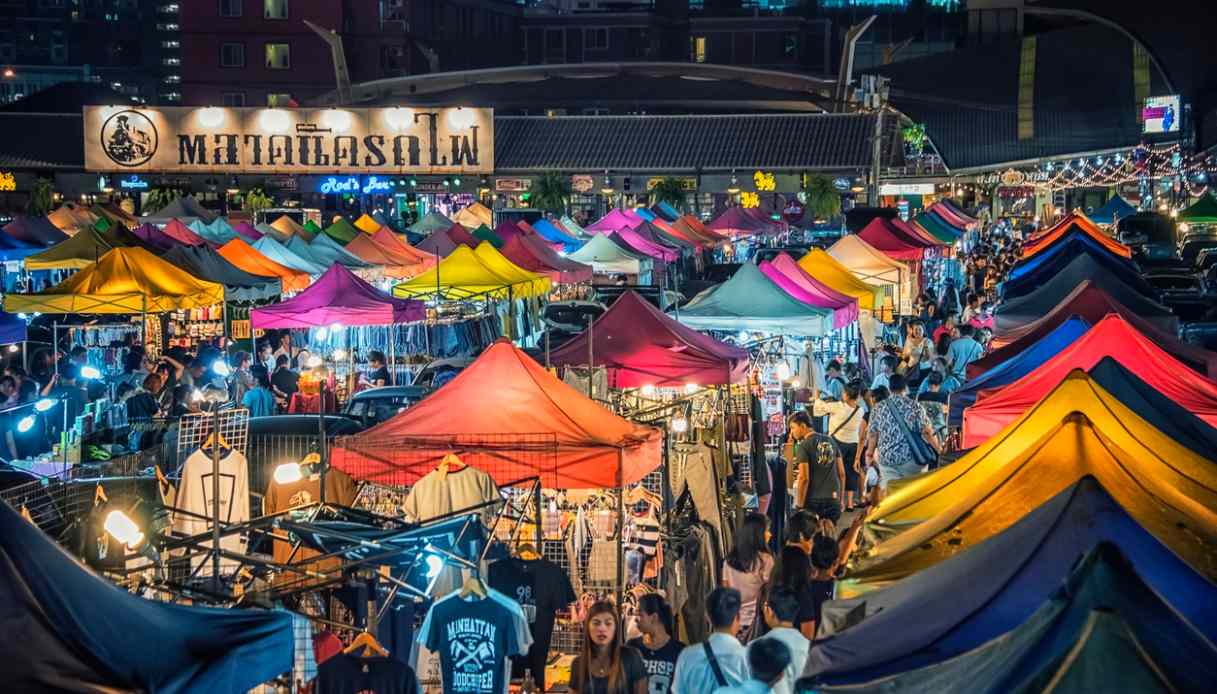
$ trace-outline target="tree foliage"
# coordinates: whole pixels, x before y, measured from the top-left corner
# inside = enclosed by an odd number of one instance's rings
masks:
[[[534,180],[533,184],[530,190],[530,204],[532,208],[545,210],[556,215],[565,214],[572,192],[570,178],[558,172],[547,172]]]
[[[805,204],[812,218],[818,220],[825,220],[832,219],[841,213],[841,193],[834,188],[832,177],[821,174],[809,176],[805,190]]]

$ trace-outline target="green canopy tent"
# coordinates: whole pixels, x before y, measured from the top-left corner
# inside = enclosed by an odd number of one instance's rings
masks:
[[[332,224],[324,230],[324,234],[340,244],[345,245],[362,233],[364,233],[355,227],[344,217],[340,217]]]
[[[481,225],[471,232],[472,236],[481,241],[487,241],[497,249],[501,249],[505,244],[505,240],[496,234],[495,232],[485,225]]]
[[[1217,199],[1212,195],[1206,194],[1194,204],[1179,212],[1177,221],[1197,225],[1210,225],[1217,224]]]
[[[79,270],[95,263],[100,257],[113,248],[115,244],[111,244],[100,234],[92,228],[84,227],[74,236],[53,246],[42,252],[28,256],[25,260],[25,268],[30,271],[39,270]]]

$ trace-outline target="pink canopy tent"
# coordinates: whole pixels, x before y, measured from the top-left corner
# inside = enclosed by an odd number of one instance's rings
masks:
[[[335,263],[314,283],[289,300],[251,310],[251,326],[257,329],[284,328],[308,328],[328,326],[337,323],[347,326],[401,324],[425,319],[425,305],[417,300],[396,298],[382,292],[358,277],[341,264]]]
[[[929,244],[924,243],[918,239],[910,236],[887,220],[880,217],[875,217],[857,233],[857,236],[888,257],[897,260],[907,262],[919,262],[924,258],[925,250]]]
[[[592,281],[593,267],[557,255],[543,240],[522,234],[509,238],[499,252],[518,266],[532,272],[547,275],[555,284],[572,284]]]
[[[680,259],[680,250],[660,245],[649,240],[640,235],[635,229],[627,227],[611,233],[610,238],[615,238],[626,247],[650,257],[670,263]]]
[[[705,227],[715,232],[733,237],[760,235],[769,232],[773,227],[754,216],[741,207],[730,207]]]
[[[605,233],[637,226],[643,219],[631,211],[615,208],[595,222],[584,227],[585,232]]]
[[[932,205],[928,208],[927,212],[932,211],[957,228],[963,229],[976,224],[978,220],[966,216],[952,206],[939,202]]]
[[[515,238],[525,234],[525,230],[514,221],[503,220],[493,229],[493,233],[503,240],[506,243]]]
[[[207,240],[197,234],[179,220],[175,218],[168,221],[161,230],[165,235],[170,237],[182,244],[190,246],[200,246],[208,244]]]
[[[859,311],[856,298],[840,293],[809,275],[787,253],[781,253],[772,261],[764,261],[759,266],[763,273],[789,293],[805,303],[818,307],[833,309],[833,327],[839,329],[850,324],[858,319]]]
[[[262,238],[263,234],[247,221],[243,220],[232,226],[232,229],[247,240],[251,242],[256,241]]]

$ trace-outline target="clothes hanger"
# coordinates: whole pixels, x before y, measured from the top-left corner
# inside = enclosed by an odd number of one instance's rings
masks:
[[[521,559],[527,561],[535,560],[540,558],[539,554],[532,543],[525,542],[517,546],[517,556]]]
[[[230,449],[232,448],[224,438],[223,435],[217,432],[210,433],[201,447],[203,449],[209,449],[218,444],[223,449]]]
[[[27,506],[23,504],[20,509],[20,513],[21,517],[28,521],[32,524],[35,524],[31,514]]]
[[[471,594],[477,595],[478,597],[483,599],[487,597],[487,588],[478,575],[475,573],[468,577],[464,582],[460,590],[460,597],[463,598],[467,597]]]
[[[390,654],[377,640],[369,631],[361,631],[355,638],[349,646],[343,650],[343,654],[350,654],[361,649],[365,649],[365,655],[368,650],[381,657],[388,657]]]
[[[467,465],[455,454],[449,451],[442,459],[437,469],[442,472],[457,471],[463,469]]]
[[[157,480],[163,487],[167,487],[172,486],[170,482],[163,472],[159,465],[154,465],[154,472]]]

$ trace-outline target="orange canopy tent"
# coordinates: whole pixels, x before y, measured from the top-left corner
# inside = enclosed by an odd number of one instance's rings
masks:
[[[332,464],[356,479],[394,485],[410,485],[434,469],[447,453],[457,451],[463,462],[490,473],[499,485],[537,475],[545,488],[616,488],[636,482],[661,464],[663,440],[660,430],[631,423],[613,413],[557,378],[504,338],[491,345],[475,362],[430,396],[389,420],[362,433],[340,441],[332,454]]]
[[[1028,258],[1045,250],[1072,231],[1076,230],[1092,238],[1103,247],[1118,256],[1125,258],[1131,258],[1132,252],[1129,247],[1116,241],[1106,234],[1095,224],[1085,216],[1077,213],[1071,213],[1056,225],[1035,239],[1026,243],[1023,248],[1023,258]]]
[[[252,274],[267,277],[280,277],[283,292],[293,292],[302,290],[310,284],[310,277],[307,273],[284,266],[266,257],[242,239],[237,238],[228,242],[218,249],[218,253],[232,264],[240,269]]]
[[[405,241],[399,236],[386,227],[383,227],[371,236],[372,241],[393,253],[411,258],[416,262],[423,263],[426,268],[437,263],[436,256],[424,252],[416,248]]]
[[[369,235],[362,235],[354,239],[345,246],[346,250],[363,260],[371,264],[382,267],[386,276],[401,279],[412,277],[429,267],[420,260],[404,253],[396,252],[379,244]]]

